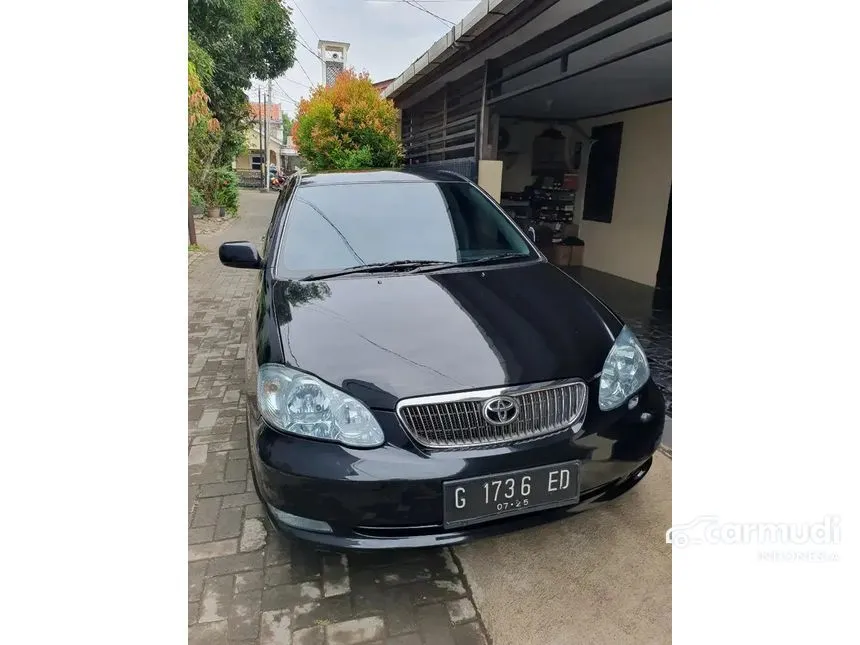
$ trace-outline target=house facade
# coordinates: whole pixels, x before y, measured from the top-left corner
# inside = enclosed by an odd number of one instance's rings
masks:
[[[261,186],[261,166],[273,164],[280,168],[284,167],[282,155],[285,144],[283,137],[283,131],[281,106],[277,104],[264,105],[259,103],[250,103],[252,119],[245,136],[246,151],[238,155],[234,163],[234,168],[239,176],[241,185],[252,186]],[[261,120],[263,116],[268,116],[267,120]],[[264,136],[268,127],[268,137]],[[268,160],[265,156],[268,151]]]
[[[489,0],[477,7],[382,90],[402,112],[402,136],[407,164],[444,166],[471,173],[509,211],[547,229],[554,239],[575,237],[585,244],[577,251],[585,267],[671,294],[671,2],[654,0]],[[566,199],[564,208],[535,207],[535,194]]]
[[[285,144],[281,149],[281,153],[282,169],[287,173],[295,172],[301,165],[301,159],[292,136],[287,136]]]

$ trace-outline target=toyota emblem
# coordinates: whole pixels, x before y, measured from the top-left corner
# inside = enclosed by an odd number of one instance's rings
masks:
[[[498,396],[489,399],[482,405],[482,413],[487,422],[493,425],[506,425],[514,421],[519,416],[519,405],[515,399],[507,396]]]

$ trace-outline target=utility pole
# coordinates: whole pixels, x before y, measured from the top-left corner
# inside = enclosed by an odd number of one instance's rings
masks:
[[[272,103],[272,82],[270,78],[268,81],[267,96],[267,100],[265,112],[265,149],[266,171],[266,186],[265,186],[267,193],[270,189],[269,172],[269,108]]]
[[[262,109],[261,87],[258,85],[258,106],[257,110],[258,112],[259,134],[259,147],[261,158],[261,165],[260,169],[261,173],[261,191],[266,188],[266,182],[265,178],[266,174],[265,169],[265,165],[262,158],[263,152],[263,132]]]

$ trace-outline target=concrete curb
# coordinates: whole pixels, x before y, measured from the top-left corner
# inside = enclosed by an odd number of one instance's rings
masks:
[[[670,459],[672,458],[672,449],[671,445],[672,429],[672,418],[667,416],[665,419],[663,442],[660,447],[660,451]]]

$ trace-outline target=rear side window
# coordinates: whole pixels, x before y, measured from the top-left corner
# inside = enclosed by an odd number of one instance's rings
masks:
[[[466,182],[388,182],[299,187],[291,204],[277,260],[277,273],[284,274],[339,269],[366,264],[402,260],[429,260],[455,262],[504,253],[515,253],[537,258],[520,232],[484,194]]]

